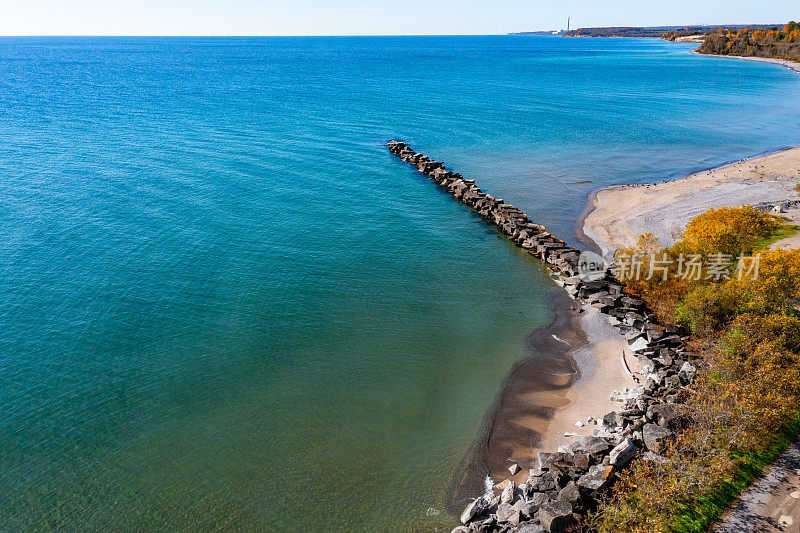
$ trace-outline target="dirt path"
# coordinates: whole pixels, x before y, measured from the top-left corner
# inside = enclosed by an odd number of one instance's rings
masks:
[[[789,447],[785,453],[741,496],[736,507],[728,511],[712,530],[715,533],[725,533],[800,532],[800,440]]]

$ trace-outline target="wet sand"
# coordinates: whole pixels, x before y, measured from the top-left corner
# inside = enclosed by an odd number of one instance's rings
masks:
[[[456,510],[462,509],[464,499],[483,493],[487,474],[495,484],[509,478],[521,484],[527,479],[529,469],[536,466],[537,451],[552,451],[582,435],[592,434],[593,425],[576,426],[576,422],[586,423],[589,417],[600,418],[616,406],[610,399],[612,391],[636,385],[624,369],[621,356],[628,344],[608,322],[605,316],[590,308],[580,308],[579,303],[565,295],[559,295],[552,301],[556,313],[552,323],[533,332],[528,341],[534,356],[515,364],[505,383],[478,439],[463,462],[453,483],[449,505]],[[515,462],[522,470],[512,477],[508,469]]]

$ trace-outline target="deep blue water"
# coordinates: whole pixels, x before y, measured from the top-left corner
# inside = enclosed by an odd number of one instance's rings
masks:
[[[527,334],[550,318],[547,298],[555,289],[535,262],[384,149],[385,140],[398,137],[461,172],[570,240],[587,191],[616,183],[663,179],[800,142],[800,76],[774,65],[692,56],[691,46],[650,40],[513,37],[395,37],[389,38],[260,38],[256,39],[0,38],[0,514],[7,529],[128,530],[178,529],[323,530],[445,530],[453,518],[440,511],[447,486],[513,362],[528,355]]]

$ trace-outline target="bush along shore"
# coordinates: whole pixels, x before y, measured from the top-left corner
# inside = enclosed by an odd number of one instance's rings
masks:
[[[696,371],[694,357],[686,348],[687,331],[681,327],[661,324],[642,299],[624,292],[622,284],[608,271],[592,275],[590,279],[580,276],[581,253],[546,231],[544,226],[531,222],[522,211],[482,191],[474,182],[445,168],[444,164],[416,152],[400,141],[390,141],[387,146],[392,153],[413,166],[509,236],[515,243],[546,263],[555,282],[566,290],[571,297],[608,315],[609,320],[626,338],[639,363],[640,384],[630,390],[616,391],[612,399],[620,403],[619,410],[598,416],[592,436],[582,437],[549,453],[539,452],[536,464],[530,465],[530,477],[518,487],[512,480],[504,480],[469,504],[460,517],[463,526],[456,527],[452,533],[483,532],[557,532],[571,530],[586,515],[594,511],[607,490],[632,461],[659,464],[666,460],[659,454],[689,415],[683,401],[683,388],[693,381]],[[512,464],[511,475],[515,474],[521,466]]]
[[[763,205],[713,208],[691,220],[676,243],[664,248],[651,234],[642,234],[635,246],[616,251],[617,265],[636,257],[652,257],[658,261],[641,261],[642,270],[634,276],[630,269],[617,270],[628,291],[641,296],[663,320],[674,320],[692,330],[692,345],[701,356],[692,385],[684,390],[691,423],[686,425],[661,453],[668,461],[657,464],[640,461],[628,468],[604,499],[591,521],[592,529],[601,532],[651,533],[655,531],[702,532],[717,520],[745,486],[797,436],[800,399],[800,250],[769,249],[770,243],[794,229],[786,220],[764,211]],[[747,523],[755,531],[775,529],[774,516],[764,516],[761,523]],[[692,258],[706,258],[703,273],[686,270]],[[770,211],[778,214],[783,203]]]

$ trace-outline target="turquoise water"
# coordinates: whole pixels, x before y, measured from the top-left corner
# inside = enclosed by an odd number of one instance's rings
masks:
[[[652,40],[497,37],[416,37],[406,38],[135,39],[0,39],[0,358],[0,512],[6,529],[128,530],[171,529],[430,531],[453,525],[442,505],[454,470],[477,433],[512,363],[531,354],[526,335],[552,315],[546,299],[555,291],[537,264],[383,148],[386,139],[399,138],[452,166],[570,240],[587,191],[611,184],[671,177],[800,142],[800,77],[776,66],[688,55],[691,47]]]

